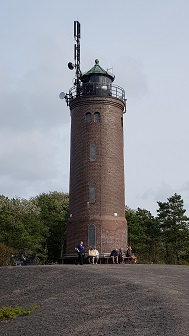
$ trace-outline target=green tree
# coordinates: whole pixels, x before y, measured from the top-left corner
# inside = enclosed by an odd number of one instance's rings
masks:
[[[132,247],[136,254],[140,262],[157,262],[161,259],[160,256],[160,231],[157,220],[151,213],[151,212],[145,209],[138,208],[137,210],[133,210],[127,207],[126,208],[126,217],[128,225],[128,242]]]
[[[183,200],[182,200],[181,196],[175,193],[173,196],[167,199],[167,202],[157,202],[159,207],[157,211],[157,218],[161,231],[161,235],[164,246],[164,257],[166,262],[169,263],[178,264],[187,259],[189,252],[189,218],[185,214],[186,210],[183,208],[184,204]]]
[[[54,262],[58,260],[62,256],[65,249],[66,239],[66,229],[68,218],[68,211],[69,199],[68,194],[59,192],[51,192],[47,194],[43,193],[36,197],[35,200],[37,204],[40,209],[40,217],[43,224],[46,228],[45,247],[48,256],[48,260]]]
[[[142,256],[144,261],[149,262],[157,262],[159,259],[160,239],[160,232],[157,220],[155,218],[151,213],[151,212],[145,209],[138,208],[136,212],[137,218],[138,218],[138,222],[143,228],[143,234],[141,237],[141,250]]]
[[[137,210],[134,210],[128,207],[126,207],[125,212],[128,228],[128,245],[132,245],[133,249],[137,252],[135,253],[141,253],[139,252],[141,249],[141,237],[143,236],[144,232],[144,228],[138,220],[137,214]]]
[[[37,206],[33,200],[28,200],[17,198],[9,199],[2,195],[0,198],[0,241],[10,247],[14,248],[18,250],[22,248],[23,249],[33,253],[37,251],[40,247],[43,240],[44,228],[40,220],[40,210]]]

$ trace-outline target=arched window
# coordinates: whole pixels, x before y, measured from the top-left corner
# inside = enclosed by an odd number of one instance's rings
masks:
[[[95,112],[94,115],[94,121],[95,123],[99,123],[100,121],[100,113],[99,112]]]
[[[91,122],[91,114],[92,113],[88,112],[86,114],[86,122],[89,123]]]
[[[90,162],[96,161],[96,144],[93,142],[91,142],[90,145]]]
[[[88,227],[88,244],[89,248],[94,247],[96,244],[96,226],[94,224],[90,224]]]
[[[95,203],[96,199],[96,184],[94,182],[90,182],[89,185],[89,203]]]

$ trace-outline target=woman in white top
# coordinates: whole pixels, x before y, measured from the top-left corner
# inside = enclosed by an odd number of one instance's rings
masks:
[[[93,251],[95,255],[96,256],[92,257],[92,262],[93,264],[97,264],[99,259],[99,253],[97,249],[96,250],[96,246],[94,246],[93,249]]]

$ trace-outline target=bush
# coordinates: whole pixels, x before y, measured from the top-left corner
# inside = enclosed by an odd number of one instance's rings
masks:
[[[12,319],[18,315],[23,315],[25,316],[30,314],[39,307],[35,306],[32,306],[30,309],[26,310],[23,308],[18,306],[14,308],[9,306],[7,307],[0,307],[0,320]]]
[[[11,265],[11,256],[12,254],[16,254],[17,252],[16,250],[7,246],[3,243],[0,243],[0,266],[4,266]]]

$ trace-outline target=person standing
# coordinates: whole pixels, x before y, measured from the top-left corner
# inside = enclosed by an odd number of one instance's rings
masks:
[[[83,265],[83,261],[84,251],[83,241],[79,241],[81,242],[76,245],[75,250],[76,250],[78,254],[78,258],[77,258],[75,263],[77,264],[80,263],[78,264]]]

